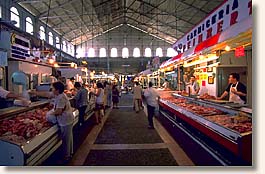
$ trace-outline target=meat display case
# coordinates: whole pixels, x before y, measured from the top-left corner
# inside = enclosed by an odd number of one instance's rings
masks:
[[[19,166],[28,165],[30,166],[35,165],[39,165],[51,155],[62,143],[62,142],[59,136],[59,127],[55,124],[56,125],[49,124],[51,125],[47,126],[40,131],[39,131],[37,135],[28,139],[19,140],[7,139],[3,136],[0,136],[0,165],[13,166]],[[8,120],[16,118],[19,114],[24,113],[30,112],[37,109],[42,109],[48,106],[51,101],[47,100],[45,101],[40,101],[32,103],[30,107],[16,107],[8,108],[0,110],[0,121]],[[93,103],[90,102],[87,111],[87,115],[85,119],[93,115]],[[76,124],[78,120],[78,110],[72,110],[75,117],[74,124]]]
[[[227,108],[208,102],[178,95],[172,94],[181,104],[175,103],[174,102],[163,98],[159,100],[160,115],[159,116],[160,121],[166,125],[178,142],[182,139],[180,143],[185,150],[193,156],[195,161],[197,161],[199,165],[251,165],[252,161],[252,127],[244,130],[237,127],[232,122],[225,126],[210,118],[215,115],[219,118],[231,117],[231,121],[240,111]],[[184,107],[180,107],[183,105],[188,105],[193,104],[199,107],[212,108],[222,112],[224,114],[213,114],[209,113],[208,116],[198,114]],[[247,123],[252,125],[252,117],[248,114],[243,114],[249,119],[251,123]],[[192,146],[196,146],[197,151],[193,151]],[[205,158],[205,162],[200,158],[202,154]],[[179,99],[185,99],[185,103],[184,101]],[[199,153],[198,149],[202,149]]]

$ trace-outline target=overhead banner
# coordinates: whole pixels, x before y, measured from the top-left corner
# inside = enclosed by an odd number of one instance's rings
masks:
[[[223,31],[235,24],[241,21],[242,21],[252,15],[252,0],[225,0],[217,9],[210,14],[201,22],[197,25],[189,32],[176,42],[173,46],[173,47],[179,54],[184,52],[190,48],[196,46],[202,42]]]

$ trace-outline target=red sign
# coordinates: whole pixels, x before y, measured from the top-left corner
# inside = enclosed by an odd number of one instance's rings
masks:
[[[245,56],[244,47],[242,46],[238,47],[235,49],[235,57],[238,57]]]
[[[206,86],[206,81],[202,81],[202,86]]]
[[[246,19],[250,16],[252,16],[252,0],[223,0],[223,3],[222,3],[203,20],[199,23],[191,30],[187,33],[181,38],[180,38],[173,44],[173,48],[179,53],[182,53],[186,51],[190,48],[196,46],[204,41],[221,32],[224,31],[233,25],[240,22],[245,20]],[[200,46],[200,47],[204,47],[204,44]]]

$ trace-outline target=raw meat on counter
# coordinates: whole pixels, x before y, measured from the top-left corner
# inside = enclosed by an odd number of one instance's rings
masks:
[[[158,93],[161,98],[163,98],[166,97],[164,98],[170,97],[174,97],[172,95],[173,91],[169,91],[157,90]]]
[[[221,115],[214,115],[212,116],[208,116],[204,118],[208,119],[208,120],[223,126],[230,129],[234,130],[240,133],[243,133],[252,131],[252,123],[251,118],[250,118],[246,116],[239,116]]]
[[[188,101],[184,98],[176,98],[173,96],[161,96],[161,99],[165,100],[169,102],[177,104],[175,103],[184,103]]]
[[[201,106],[193,103],[177,103],[179,104],[175,104],[178,106],[184,108],[184,109],[199,115],[201,116],[214,115],[219,114],[223,114],[223,111],[210,107]]]
[[[215,100],[216,98],[217,97],[207,94],[209,93],[204,93],[204,94],[198,97],[198,98],[203,99],[210,99]]]
[[[49,110],[46,106],[45,108],[39,109],[34,109],[34,110],[19,114],[15,117],[5,120],[0,121],[0,138],[3,139],[9,140],[18,143],[22,143],[34,137],[38,134],[43,130],[47,128],[51,127],[51,125],[46,119],[46,114]]]
[[[161,99],[169,101],[174,101],[175,99],[176,98],[171,95],[163,95],[159,97],[161,98]]]

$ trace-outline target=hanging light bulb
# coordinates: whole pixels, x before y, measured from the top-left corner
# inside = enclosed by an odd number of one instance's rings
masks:
[[[52,64],[55,62],[54,59],[49,59],[49,63]]]
[[[226,46],[225,49],[225,51],[230,51],[231,49],[231,47],[230,46]]]
[[[204,56],[200,54],[199,57],[199,59],[203,59],[204,57]]]

